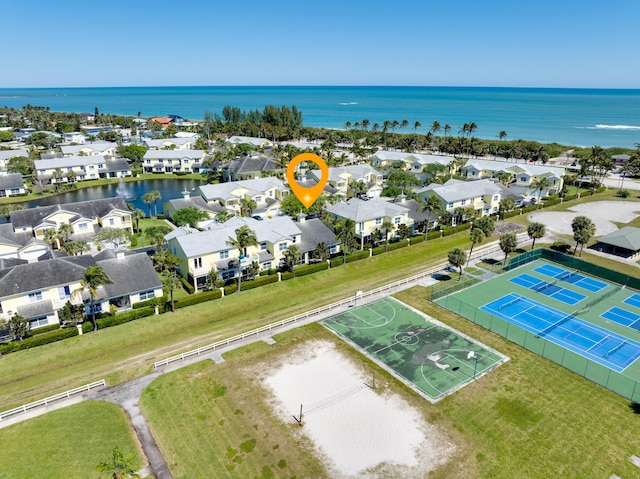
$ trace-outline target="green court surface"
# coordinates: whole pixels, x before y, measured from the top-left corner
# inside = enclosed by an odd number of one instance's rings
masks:
[[[435,299],[436,303],[484,327],[629,399],[640,402],[640,361],[638,354],[640,339],[640,312],[640,303],[635,303],[637,292],[631,288],[585,272],[573,264],[537,259],[465,289]],[[520,303],[511,306],[513,296]],[[619,345],[610,349],[609,344]]]
[[[432,402],[436,401],[450,394],[506,361],[507,357],[392,298],[387,298],[352,309],[322,321],[323,325],[340,336]]]

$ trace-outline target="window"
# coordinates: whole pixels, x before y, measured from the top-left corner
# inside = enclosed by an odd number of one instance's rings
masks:
[[[34,302],[41,301],[43,298],[42,292],[38,291],[40,292],[29,293],[28,297],[29,301],[30,302]]]
[[[235,275],[233,270],[229,270],[227,271],[223,271],[221,274],[222,279],[226,281],[227,280],[234,278]]]
[[[262,242],[260,245],[261,252],[262,251],[266,251],[267,249],[267,244],[266,242]]]
[[[528,180],[529,179],[525,176],[521,176],[519,179],[520,182],[527,182]]]
[[[199,258],[194,258],[194,268],[201,268],[202,266],[202,259],[201,257]]]
[[[81,223],[79,224],[78,225],[78,230],[80,231],[84,231],[88,230],[88,223]]]
[[[383,221],[382,218],[377,218],[376,217],[375,222],[376,227],[377,225],[381,225]]]
[[[70,289],[69,285],[67,285],[58,288],[59,295],[59,299],[65,299],[70,297]]]
[[[88,169],[91,170],[95,169],[94,165],[90,165],[89,164]]]
[[[396,224],[396,225],[401,223],[402,219],[403,218],[399,216],[394,218],[394,224]]]
[[[463,206],[466,204],[466,200],[462,200],[461,203],[462,207]]]
[[[104,167],[104,164],[98,164],[98,168],[101,169],[105,168]]]
[[[31,328],[35,328],[45,326],[49,325],[48,324],[48,319],[46,315],[42,316],[41,316],[34,318],[29,319],[30,324]]]
[[[72,170],[72,167],[68,167],[67,170],[69,172],[73,171]]]
[[[223,251],[222,250],[219,254],[220,259],[228,259],[229,257],[229,251],[227,250]]]
[[[184,159],[183,162],[183,164],[187,164],[189,163],[189,159]]]
[[[149,290],[139,293],[140,302],[141,301],[147,300],[149,299],[153,299],[155,296],[154,290]]]
[[[114,226],[115,224],[115,220],[112,218],[110,218],[108,222],[108,223],[110,226]]]
[[[261,203],[262,201],[262,196],[255,196],[254,199],[256,202],[257,203]]]
[[[281,242],[283,243],[279,243],[279,251],[283,251],[287,249],[288,246],[287,242]]]
[[[362,222],[360,223],[358,223],[359,232],[363,232],[364,230],[364,223]]]
[[[12,193],[10,194],[18,194],[20,193],[19,189],[15,188],[12,188],[10,192]],[[555,185],[555,182],[554,183]]]
[[[452,203],[448,203],[448,208],[453,208],[454,204]]]

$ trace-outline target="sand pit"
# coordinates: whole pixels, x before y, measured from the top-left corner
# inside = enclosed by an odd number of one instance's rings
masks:
[[[265,378],[264,383],[275,395],[274,408],[285,423],[294,423],[293,415],[298,416],[300,404],[303,404],[303,426],[298,431],[312,440],[320,457],[330,471],[333,478],[376,477],[420,478],[449,459],[454,452],[455,446],[433,426],[425,422],[418,411],[396,395],[378,393],[365,385],[372,378],[367,378],[329,342],[316,341],[304,345]]]
[[[590,218],[596,226],[596,236],[602,236],[618,230],[618,228],[613,222],[627,223],[631,221],[640,214],[640,202],[622,201],[595,201],[581,204],[571,207],[569,211],[559,212],[536,212],[528,215],[528,220],[543,223],[549,231],[559,234],[563,234],[572,235],[571,221],[577,216],[586,216]]]

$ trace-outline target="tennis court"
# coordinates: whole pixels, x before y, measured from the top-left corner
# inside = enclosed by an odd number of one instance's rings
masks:
[[[640,284],[633,278],[561,254],[560,263],[552,260],[553,253],[536,255],[532,252],[521,255],[524,260],[515,259],[518,266],[503,270],[495,277],[447,295],[437,289],[436,303],[472,321],[633,401],[640,402],[640,290],[631,288],[631,284]],[[553,286],[561,286],[565,291],[561,297]],[[604,277],[619,278],[618,282],[610,282]],[[601,270],[602,274],[594,277],[592,272]],[[576,293],[585,298],[573,303],[580,297]]]
[[[434,402],[450,394],[490,371],[508,359],[504,355],[392,298],[387,298],[360,307],[354,308],[322,321],[321,323],[428,399]]]
[[[602,314],[601,313],[601,317],[618,323],[631,328],[635,330],[640,331],[640,315],[626,310],[616,306],[611,308]]]
[[[623,301],[623,302],[632,306],[640,309],[640,295],[638,294],[634,294]]]
[[[537,272],[561,281],[569,283],[588,291],[596,293],[607,287],[607,283],[582,275],[575,271],[567,270],[555,265],[547,264],[534,269]]]
[[[512,293],[484,305],[481,309],[506,320],[526,330],[586,357],[615,371],[620,372],[640,357],[640,343],[634,341],[582,320],[570,314],[564,313],[525,297]]]
[[[559,286],[553,282],[548,282],[527,274],[521,274],[510,279],[511,282],[545,295],[573,306],[587,297],[580,293]]]

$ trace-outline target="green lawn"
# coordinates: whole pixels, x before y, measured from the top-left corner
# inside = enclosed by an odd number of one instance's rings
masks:
[[[175,226],[164,220],[153,217],[151,218],[143,218],[139,220],[138,225],[142,233],[138,238],[137,241],[136,247],[150,246],[154,244],[152,240],[146,236],[145,232],[148,228],[160,226],[175,228]]]
[[[111,458],[113,448],[117,446],[124,455],[135,454],[131,466],[138,471],[144,464],[145,460],[134,433],[129,424],[129,419],[125,412],[116,404],[100,401],[88,401],[64,408],[5,428],[0,429],[0,478],[6,479],[43,478],[51,479],[86,478],[103,478],[108,477],[97,471],[97,466]]]
[[[429,241],[313,274],[235,294],[212,302],[204,303],[170,313],[144,318],[122,325],[32,349],[6,355],[0,361],[0,409],[6,409],[103,378],[111,385],[135,378],[151,372],[153,362],[173,354],[177,349],[186,350],[237,334],[352,295],[359,290],[367,290],[423,270],[441,259],[453,247],[469,247],[468,232],[462,232],[442,240]]]

